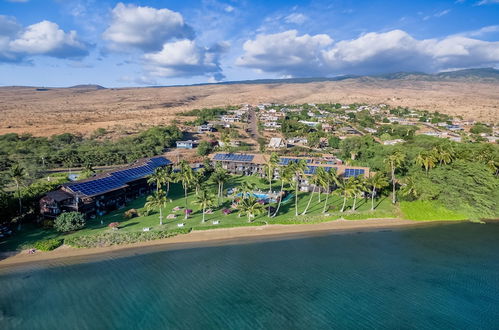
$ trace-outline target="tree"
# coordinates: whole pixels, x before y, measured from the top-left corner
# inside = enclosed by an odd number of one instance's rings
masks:
[[[366,190],[366,186],[364,178],[360,177],[355,177],[355,181],[354,179],[353,182],[352,187],[354,191],[353,195],[354,199],[352,207],[352,212],[355,212],[356,208],[356,206],[357,198]]]
[[[386,178],[383,174],[378,172],[373,176],[372,176],[367,179],[367,185],[372,188],[371,195],[371,211],[375,210],[374,209],[374,199],[376,195],[377,191],[388,186],[388,182]]]
[[[336,169],[332,168],[331,168],[329,172],[325,172],[320,178],[320,183],[321,185],[324,189],[326,193],[326,197],[322,213],[325,213],[327,209],[329,194],[330,196],[330,192],[329,190],[332,184],[336,185],[337,186],[340,184],[339,177],[337,174]]]
[[[180,162],[179,166],[180,170],[177,174],[176,178],[176,182],[180,182],[181,183],[184,190],[185,211],[186,209],[187,211],[187,201],[188,189],[191,187],[194,180],[194,173],[192,169],[189,164],[185,161],[184,160]],[[185,219],[187,219],[188,215],[189,214],[185,213]]]
[[[405,160],[405,154],[399,151],[396,151],[391,154],[385,159],[385,162],[389,167],[391,174],[392,190],[393,188],[392,195],[392,203],[395,204],[396,202],[396,191],[395,193],[396,185],[396,180],[395,173],[397,169],[401,167]]]
[[[211,192],[206,189],[201,189],[198,194],[196,200],[196,204],[200,205],[200,206],[202,210],[202,223],[206,222],[205,221],[205,212],[206,208],[208,208],[214,205],[214,201],[215,197],[214,196]]]
[[[321,185],[321,176],[323,176],[325,171],[323,167],[318,167],[316,171],[313,175],[309,177],[309,184],[312,184],[314,187],[310,195],[310,197],[306,207],[302,213],[302,216],[306,214],[310,206],[312,199],[317,187],[320,189]]]
[[[201,141],[198,146],[197,149],[197,151],[198,155],[203,156],[205,156],[209,154],[212,150],[212,146],[210,142],[206,141]]]
[[[16,190],[19,206],[19,215],[23,214],[22,213],[22,201],[20,187],[23,181],[23,180],[26,176],[26,172],[24,168],[17,164],[13,166],[12,166],[9,171],[8,173],[8,177],[13,181],[16,186]]]
[[[245,181],[241,184],[240,188],[243,200],[254,195],[252,195],[252,194],[256,188],[256,186],[254,183],[246,181]]]
[[[243,199],[238,205],[239,213],[241,215],[246,215],[248,219],[248,222],[251,222],[251,219],[257,215],[262,213],[264,210],[264,205],[258,202],[256,198],[252,196],[248,197],[250,198]]]
[[[436,164],[437,160],[435,156],[435,153],[431,151],[430,152],[426,151],[421,151],[418,155],[415,160],[416,164],[420,166],[424,167],[426,174],[428,174],[428,171],[433,168]]]
[[[67,212],[63,213],[56,218],[54,222],[54,227],[57,231],[62,232],[68,232],[78,230],[84,228],[86,224],[86,220],[83,214],[76,212]]]
[[[164,169],[164,168],[159,167],[155,169],[155,170],[152,174],[148,176],[147,181],[148,185],[155,185],[156,187],[156,192],[157,192],[162,189],[163,183],[164,185],[167,181],[166,173]]]
[[[280,166],[279,169],[279,175],[281,183],[279,198],[279,200],[275,213],[271,216],[274,217],[278,214],[282,201],[282,197],[284,193],[284,185],[287,183],[291,183],[293,174],[288,166]]]
[[[306,162],[302,159],[297,162],[293,162],[289,164],[291,172],[293,173],[295,185],[295,216],[298,216],[298,198],[299,186],[300,180],[304,173],[307,167]]]
[[[272,153],[270,157],[269,161],[267,165],[266,172],[268,177],[269,183],[269,195],[272,191],[272,182],[274,175],[275,168],[277,167],[280,161],[279,157],[276,153]],[[268,216],[270,219],[271,215],[271,208],[269,205],[268,210]]]
[[[223,195],[223,188],[224,184],[228,179],[228,172],[224,169],[221,167],[217,166],[216,170],[213,172],[210,178],[214,182],[218,185],[217,196],[217,203],[219,207],[220,205],[220,199]]]
[[[351,177],[347,179],[343,179],[340,183],[337,190],[336,191],[337,193],[343,196],[343,204],[341,209],[340,212],[344,212],[346,204],[347,199],[353,197],[357,192],[356,179],[355,177]]]
[[[159,209],[159,224],[162,225],[163,223],[163,218],[162,209],[167,206],[166,205],[168,201],[168,200],[164,191],[160,190],[155,192],[151,195],[147,197],[147,201],[144,206],[147,210],[151,210],[157,208]]]
[[[191,185],[194,187],[196,196],[197,196],[200,190],[205,178],[204,177],[204,173],[203,169],[199,169],[201,170],[193,171],[192,181]]]

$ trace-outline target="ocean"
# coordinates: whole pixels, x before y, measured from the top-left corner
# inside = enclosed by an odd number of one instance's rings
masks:
[[[60,264],[0,273],[0,329],[330,329],[499,329],[499,222],[484,225],[468,223],[435,224],[399,229],[326,233],[313,236],[275,239],[206,247],[197,247],[110,258],[79,264]]]

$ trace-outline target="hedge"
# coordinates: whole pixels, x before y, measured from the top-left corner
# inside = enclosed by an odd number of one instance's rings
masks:
[[[86,235],[70,237],[66,238],[64,242],[68,245],[79,248],[106,247],[115,245],[136,243],[171,237],[181,234],[186,234],[190,232],[192,228],[178,228],[180,229],[143,232],[121,232],[117,231],[109,232],[93,235]]]
[[[36,249],[42,251],[50,251],[55,249],[63,244],[63,240],[61,239],[50,239],[48,240],[44,240],[35,242],[33,246]]]

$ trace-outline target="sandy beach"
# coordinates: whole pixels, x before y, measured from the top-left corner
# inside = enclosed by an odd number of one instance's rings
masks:
[[[26,266],[52,265],[96,261],[102,259],[127,256],[167,250],[214,246],[224,244],[237,244],[263,240],[272,240],[324,234],[341,231],[384,229],[408,226],[421,226],[432,222],[420,222],[398,219],[371,219],[367,220],[338,220],[315,224],[275,225],[225,228],[196,231],[190,233],[169,238],[131,244],[97,248],[73,248],[65,245],[49,252],[38,251],[34,254],[30,254],[26,251],[15,253],[4,254],[0,264],[0,271],[15,269]]]

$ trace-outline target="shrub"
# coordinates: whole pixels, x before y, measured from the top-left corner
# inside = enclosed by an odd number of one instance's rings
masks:
[[[125,219],[131,219],[139,216],[139,214],[137,210],[132,208],[124,212],[124,215],[123,215]]]
[[[111,222],[113,223],[109,223],[108,227],[112,229],[118,229],[120,224],[119,222]]]
[[[36,249],[42,251],[50,251],[55,249],[63,244],[63,240],[61,239],[50,239],[48,240],[44,240],[35,242],[33,246]]]
[[[143,232],[123,232],[119,231],[107,232],[95,235],[85,235],[73,237],[68,237],[65,241],[66,244],[74,247],[80,248],[103,247],[122,244],[128,244],[172,237],[181,234],[186,234],[190,232],[192,228],[177,228],[179,229]]]
[[[86,221],[84,215],[78,212],[69,212],[59,215],[54,222],[54,227],[57,231],[62,232],[67,232],[81,229],[85,227]]]
[[[144,217],[149,216],[152,212],[152,210],[147,208],[144,208],[139,211],[138,210],[138,215],[142,217]]]

